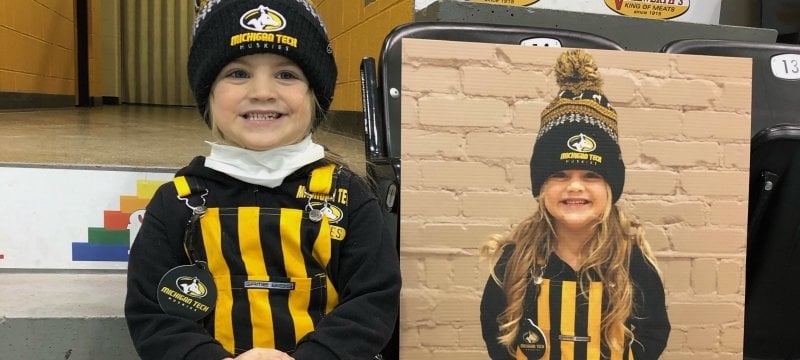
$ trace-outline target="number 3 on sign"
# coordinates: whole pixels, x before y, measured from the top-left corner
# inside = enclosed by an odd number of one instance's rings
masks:
[[[776,55],[771,58],[771,68],[774,76],[782,79],[793,80],[800,79],[800,54],[779,54],[781,55]]]

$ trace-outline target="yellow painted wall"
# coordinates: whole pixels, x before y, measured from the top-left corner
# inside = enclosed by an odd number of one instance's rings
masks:
[[[334,101],[332,105],[332,110],[348,111],[361,111],[361,91],[359,67],[362,58],[368,56],[377,60],[385,37],[393,28],[401,24],[411,22],[413,18],[414,0],[377,0],[365,6],[365,0],[313,0],[315,5],[326,23],[332,42],[339,71]]]
[[[74,0],[1,0],[0,5],[0,43],[4,48],[0,53],[0,92],[13,92],[66,95],[76,94],[76,54]],[[361,111],[361,100],[359,67],[361,59],[366,56],[378,58],[384,38],[396,26],[413,20],[414,0],[376,0],[365,6],[365,0],[312,0],[325,20],[332,40],[339,71],[333,110]],[[100,0],[90,0],[90,43],[89,56],[91,96],[116,95],[117,81],[108,82],[109,72],[103,70],[114,64],[103,64],[104,59],[115,62],[115,56],[102,46],[105,34],[103,16],[116,13]]]
[[[74,33],[75,25],[73,0],[2,0],[0,4],[0,42],[3,46],[0,56],[0,91],[67,95],[75,93],[75,79],[76,75],[75,56],[76,47]]]
[[[0,43],[4,47],[0,53],[0,92],[11,92],[66,95],[76,94],[76,79],[75,0],[2,0],[0,4]],[[99,33],[101,17],[100,9],[101,1],[93,0],[90,4],[90,47],[89,51],[90,81],[90,95],[95,96],[102,96],[101,55],[99,46],[91,46],[100,43]]]

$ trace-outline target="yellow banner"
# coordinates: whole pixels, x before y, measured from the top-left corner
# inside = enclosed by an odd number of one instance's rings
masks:
[[[632,17],[655,19],[671,19],[682,15],[688,11],[690,6],[689,0],[604,0],[606,5],[613,11],[619,14]]]
[[[516,6],[526,6],[531,5],[538,2],[540,0],[467,0],[468,2],[479,3],[483,3],[503,5]]]

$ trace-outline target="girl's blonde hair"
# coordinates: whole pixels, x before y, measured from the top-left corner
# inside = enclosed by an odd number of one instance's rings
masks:
[[[611,200],[611,187],[606,183],[608,201],[603,213],[594,226],[594,233],[585,246],[588,255],[578,270],[580,293],[587,297],[587,286],[592,279],[604,282],[604,294],[608,301],[608,307],[603,316],[601,330],[604,344],[610,349],[623,349],[626,345],[624,339],[633,339],[633,332],[625,325],[633,313],[633,286],[629,271],[630,256],[633,245],[640,247],[647,261],[657,269],[656,261],[646,240],[641,225],[628,219],[621,210]],[[544,201],[540,196],[537,211],[514,227],[509,234],[491,236],[481,249],[482,255],[491,258],[491,276],[503,288],[508,304],[505,311],[498,316],[499,333],[498,340],[507,347],[509,353],[514,354],[523,312],[525,294],[529,286],[531,270],[545,265],[548,258],[555,249],[556,237],[552,217],[545,208]],[[516,248],[508,261],[504,274],[496,274],[494,266],[502,253],[501,248],[507,244],[515,244]]]

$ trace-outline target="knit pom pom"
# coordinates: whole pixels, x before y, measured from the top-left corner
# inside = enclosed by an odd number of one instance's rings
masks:
[[[592,57],[586,51],[579,49],[572,49],[561,54],[555,66],[555,70],[557,82],[562,90],[568,90],[574,93],[580,93],[585,90],[592,90],[599,93],[601,92],[602,80],[597,70],[597,66]]]

